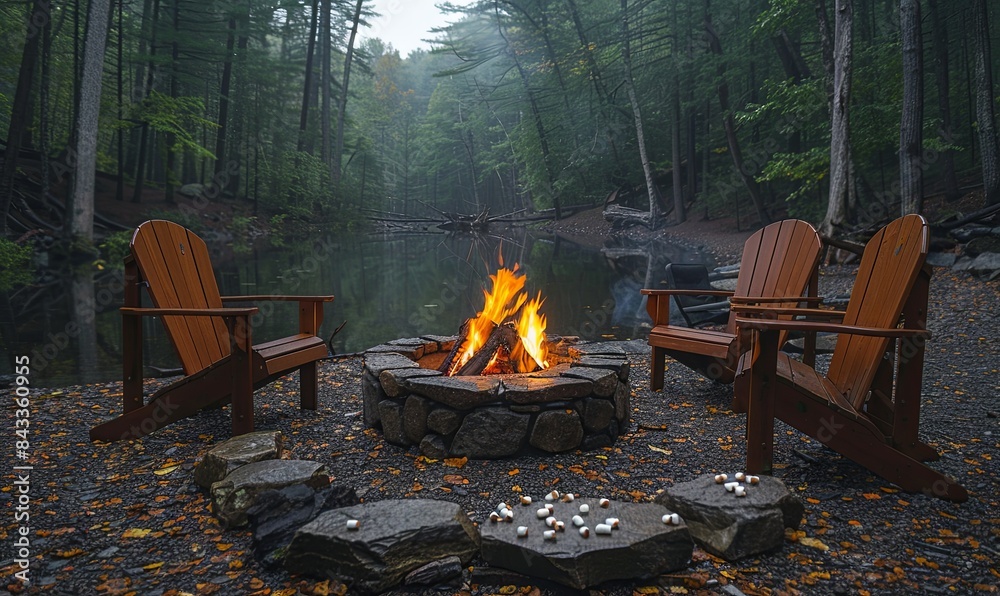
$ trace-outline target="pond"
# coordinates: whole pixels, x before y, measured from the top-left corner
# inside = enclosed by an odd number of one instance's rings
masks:
[[[327,305],[321,335],[327,338],[346,321],[331,343],[338,354],[357,352],[389,340],[428,334],[456,335],[463,321],[483,307],[483,289],[500,264],[511,267],[516,263],[527,276],[526,288],[532,297],[541,290],[550,334],[579,336],[583,340],[646,338],[649,322],[639,288],[663,286],[663,267],[670,262],[715,263],[709,254],[660,241],[642,246],[612,245],[599,250],[520,228],[510,228],[476,236],[433,233],[342,234],[284,240],[284,245],[233,250],[233,244],[206,236],[221,294],[336,295],[335,301]],[[0,374],[11,374],[14,356],[30,355],[33,386],[49,387],[121,380],[122,324],[117,310],[123,303],[122,270],[62,274],[43,283],[0,294]],[[254,343],[282,337],[295,331],[297,316],[295,303],[267,303],[254,322]],[[144,363],[161,371],[179,366],[159,320],[144,320]]]

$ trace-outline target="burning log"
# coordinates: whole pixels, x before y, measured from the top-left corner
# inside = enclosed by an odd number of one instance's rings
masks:
[[[438,367],[438,371],[447,375],[455,360],[461,353],[463,345],[466,341],[470,325],[468,318],[460,327],[459,335],[451,350],[440,366]]]
[[[479,375],[489,366],[498,350],[503,347],[508,353],[521,341],[513,324],[506,323],[495,327],[486,341],[457,373],[459,375]]]

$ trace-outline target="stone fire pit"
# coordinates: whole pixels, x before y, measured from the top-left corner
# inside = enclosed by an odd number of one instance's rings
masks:
[[[501,458],[525,452],[557,453],[577,449],[589,450],[609,446],[628,425],[630,410],[629,366],[624,350],[609,344],[550,345],[550,361],[558,363],[546,370],[521,374],[446,377],[436,370],[458,337],[425,336],[420,338],[402,339],[369,349],[365,354],[363,379],[364,417],[367,427],[380,428],[388,442],[405,447],[418,444],[424,456],[435,458],[464,456],[472,459]]]

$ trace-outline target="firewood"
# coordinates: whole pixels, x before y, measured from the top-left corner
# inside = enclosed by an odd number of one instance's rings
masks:
[[[466,340],[468,335],[470,323],[469,318],[460,326],[459,336],[448,355],[439,367],[437,371],[447,374],[453,363],[456,357],[460,354],[462,347]]]
[[[511,350],[520,340],[512,323],[505,323],[494,328],[487,340],[466,364],[459,370],[458,375],[479,375],[487,366],[498,348],[502,345]]]

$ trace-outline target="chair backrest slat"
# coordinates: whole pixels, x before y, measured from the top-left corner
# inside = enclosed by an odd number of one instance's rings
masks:
[[[148,291],[154,306],[160,308],[222,308],[222,302],[205,243],[199,237],[182,226],[164,220],[151,220],[140,225],[133,236],[130,248],[142,276],[148,283]],[[169,316],[162,319],[186,374],[192,374],[230,354],[228,329],[222,317],[191,317]]]
[[[843,321],[845,325],[882,328],[891,328],[897,326],[907,299],[926,258],[929,247],[929,232],[926,220],[918,215],[907,215],[892,222],[877,233],[866,245]],[[848,399],[856,409],[860,409],[866,398],[880,362],[890,339],[841,334],[838,338],[827,376]]]
[[[799,220],[783,220],[769,225],[756,232],[746,241],[734,295],[738,297],[787,296],[803,296],[819,261],[822,244],[815,230],[809,223]],[[730,314],[728,326],[729,333],[735,333],[735,314]],[[796,306],[797,302],[791,301],[780,305],[785,306]]]

